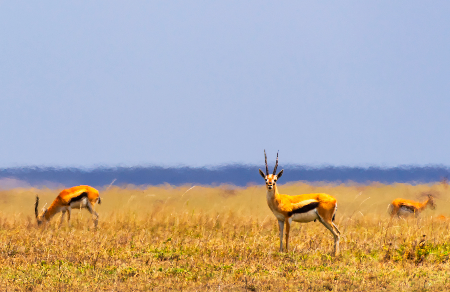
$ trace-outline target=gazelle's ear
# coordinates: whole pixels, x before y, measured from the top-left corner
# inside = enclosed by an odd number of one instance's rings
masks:
[[[277,177],[278,179],[282,176],[284,169],[283,169],[278,173]]]
[[[265,179],[265,174],[261,171],[263,170],[259,169],[259,172],[261,176]]]

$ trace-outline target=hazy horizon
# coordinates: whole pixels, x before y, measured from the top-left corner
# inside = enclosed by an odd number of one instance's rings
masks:
[[[184,167],[180,168],[142,167],[127,168],[127,167],[85,169],[71,168],[36,168],[0,169],[0,189],[30,186],[43,186],[54,188],[61,186],[69,187],[76,185],[85,185],[102,186],[109,185],[113,182],[117,185],[159,185],[163,184],[178,185],[211,185],[230,184],[238,186],[259,185],[264,185],[264,181],[259,175],[257,166],[231,165],[218,168],[198,168]],[[279,165],[278,170],[285,169],[284,174],[279,183],[299,182],[297,181],[340,183],[355,183],[370,184],[374,182],[378,182],[390,184],[395,183],[409,183],[416,184],[440,182],[450,177],[450,167],[413,167],[381,168],[329,167],[315,168],[287,165]],[[273,170],[269,166],[269,172]]]
[[[164,168],[177,169],[181,168],[204,169],[216,169],[232,167],[252,167],[257,169],[260,168],[264,171],[264,164],[240,163],[231,163],[196,165],[177,164],[173,165],[155,164],[147,163],[149,164],[141,164],[129,165],[125,164],[109,165],[104,164],[83,166],[84,165],[20,165],[16,166],[0,167],[0,169],[77,169],[83,171],[89,171],[99,169],[104,169],[127,168],[133,169],[138,168]],[[364,165],[347,165],[317,164],[282,164],[284,165],[279,164],[279,169],[284,167],[291,168],[305,168],[309,169],[340,168],[370,169],[371,168],[381,169],[410,168],[450,168],[450,165],[440,164],[415,164],[385,165],[366,164]],[[274,166],[269,164],[269,173]]]

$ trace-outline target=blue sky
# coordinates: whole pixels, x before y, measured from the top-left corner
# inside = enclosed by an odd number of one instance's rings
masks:
[[[36,165],[92,167],[102,165],[111,166],[158,165],[212,166],[233,163],[264,165],[263,149],[267,150],[270,161],[275,159],[276,151],[280,149],[280,164],[379,166],[450,164],[449,106],[450,78],[450,4],[444,1],[310,1],[125,1],[0,1],[0,132],[0,167]]]

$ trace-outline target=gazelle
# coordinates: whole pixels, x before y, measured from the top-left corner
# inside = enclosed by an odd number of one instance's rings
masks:
[[[391,218],[396,215],[399,217],[404,216],[413,215],[417,216],[429,205],[431,209],[435,209],[435,205],[433,196],[431,194],[427,194],[428,198],[423,203],[413,201],[411,200],[407,200],[399,198],[395,199],[389,206],[389,211]]]
[[[333,223],[337,206],[336,199],[328,194],[322,193],[303,194],[292,196],[279,193],[276,183],[278,179],[282,176],[284,170],[282,170],[276,175],[278,164],[278,153],[273,173],[269,175],[267,160],[267,156],[264,149],[266,171],[265,175],[259,168],[260,175],[265,179],[267,191],[266,198],[269,207],[277,219],[279,224],[280,235],[280,253],[283,249],[283,233],[284,225],[286,225],[286,252],[288,249],[288,244],[291,221],[305,223],[313,221],[317,219],[333,234],[335,243],[334,248],[334,254],[338,255],[340,251],[339,248],[340,232],[335,224]]]
[[[36,195],[35,210],[35,214],[38,225],[42,224],[43,222],[47,222],[55,215],[60,212],[62,213],[60,224],[61,225],[63,221],[64,214],[68,211],[68,223],[70,224],[71,209],[75,208],[79,209],[86,208],[89,212],[95,216],[94,222],[97,227],[99,215],[94,209],[95,203],[101,204],[101,201],[98,190],[92,187],[85,185],[77,186],[61,191],[48,209],[44,208],[42,213],[39,216],[38,211],[39,197]]]

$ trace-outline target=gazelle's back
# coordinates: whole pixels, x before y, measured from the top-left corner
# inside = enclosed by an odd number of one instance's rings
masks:
[[[59,193],[58,197],[62,202],[66,204],[73,198],[79,196],[84,193],[87,193],[87,197],[89,201],[93,204],[95,204],[99,195],[99,194],[98,190],[90,186],[84,185],[80,185],[82,186],[77,186],[67,189],[65,189]]]
[[[285,196],[288,198],[291,203],[296,203],[307,200],[316,200],[322,202],[328,202],[328,201],[333,203],[337,201],[336,200],[335,198],[325,193],[311,193],[307,194],[303,194],[290,196]]]

